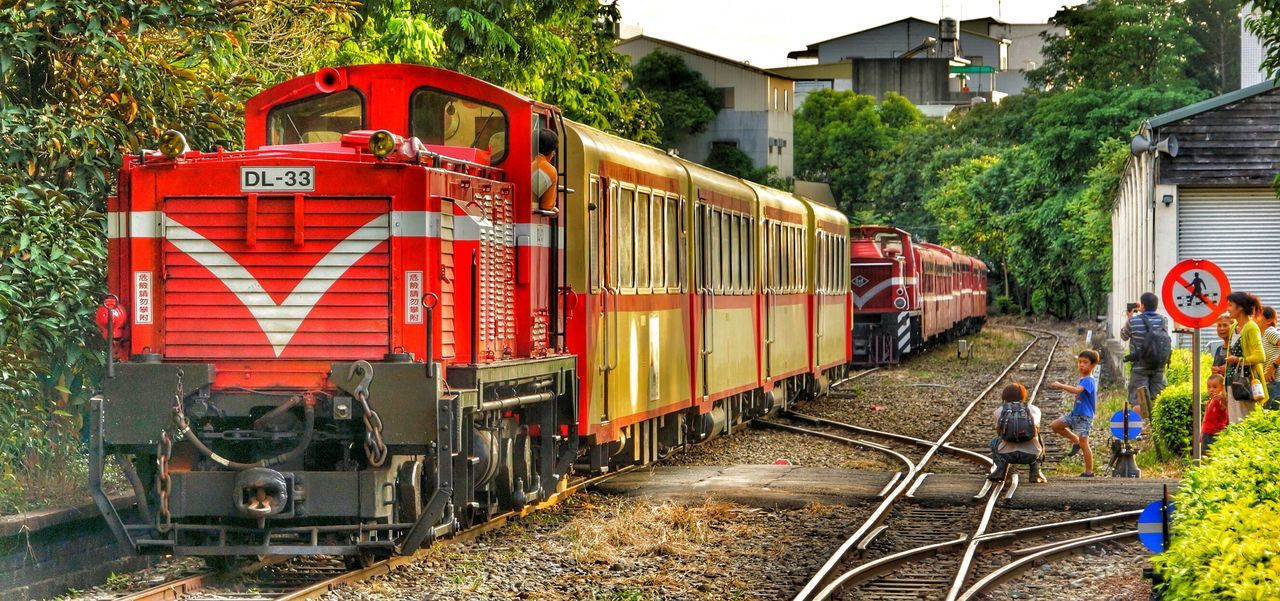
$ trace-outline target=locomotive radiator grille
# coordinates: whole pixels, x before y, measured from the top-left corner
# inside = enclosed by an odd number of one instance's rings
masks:
[[[514,292],[515,238],[514,217],[510,200],[504,195],[490,196],[478,197],[485,204],[488,220],[480,228],[480,287],[479,312],[482,326],[480,333],[481,355],[490,358],[502,358],[513,349],[515,333],[514,316]]]
[[[164,259],[164,355],[174,359],[357,359],[381,356],[389,348],[389,202],[385,199],[298,198],[257,199],[235,198],[167,198],[166,205]]]

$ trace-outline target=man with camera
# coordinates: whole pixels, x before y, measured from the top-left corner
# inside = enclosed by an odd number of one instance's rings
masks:
[[[1158,301],[1156,295],[1145,291],[1140,298],[1140,303],[1128,305],[1127,324],[1121,328],[1121,338],[1130,342],[1129,352],[1124,359],[1132,364],[1128,384],[1128,396],[1131,404],[1138,405],[1136,390],[1142,387],[1147,387],[1149,400],[1154,400],[1166,386],[1165,370],[1171,354],[1172,342],[1165,317],[1156,312]]]

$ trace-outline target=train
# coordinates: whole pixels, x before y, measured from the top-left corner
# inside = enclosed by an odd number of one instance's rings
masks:
[[[851,293],[862,279],[882,276],[857,271],[867,234],[833,207],[727,175],[564,118],[559,109],[458,72],[422,66],[384,64],[329,68],[270,87],[246,102],[244,150],[192,150],[181,132],[168,130],[152,149],[126,157],[108,205],[108,293],[96,315],[107,342],[106,379],[91,403],[89,490],[119,543],[130,552],[204,556],[213,562],[258,555],[336,554],[363,561],[414,550],[500,515],[524,512],[557,499],[575,474],[599,474],[650,463],[829,389],[853,369],[862,315],[873,307]],[[965,286],[986,288],[980,264],[955,251],[901,240],[882,249],[888,285],[911,300],[902,308],[927,337],[960,326],[962,311],[985,310],[985,293],[962,296],[956,264],[976,266]],[[103,490],[107,461],[117,464],[135,491],[136,512],[120,513]],[[532,187],[540,159],[554,168],[555,211],[541,211]],[[549,131],[558,151],[537,158]],[[907,264],[926,269],[904,281]]]
[[[853,343],[851,363],[858,366],[876,366],[899,363],[904,357],[933,345],[980,331],[986,320],[988,303],[987,286],[989,271],[985,263],[956,249],[915,240],[909,232],[889,226],[864,225],[851,228],[851,288]]]

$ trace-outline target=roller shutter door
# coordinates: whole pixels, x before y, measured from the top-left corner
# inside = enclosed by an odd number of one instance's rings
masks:
[[[1244,290],[1258,295],[1265,305],[1280,307],[1280,201],[1269,187],[1249,188],[1180,188],[1179,193],[1178,234],[1177,246],[1178,259],[1195,258],[1209,259],[1222,267],[1230,282],[1232,290]]]

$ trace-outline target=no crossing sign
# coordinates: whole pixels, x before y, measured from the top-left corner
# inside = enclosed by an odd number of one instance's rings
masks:
[[[1228,280],[1222,269],[1211,261],[1200,259],[1186,259],[1174,266],[1165,278],[1162,287],[1162,300],[1167,312],[1176,323],[1189,328],[1202,328],[1211,325],[1226,308],[1230,287]]]

